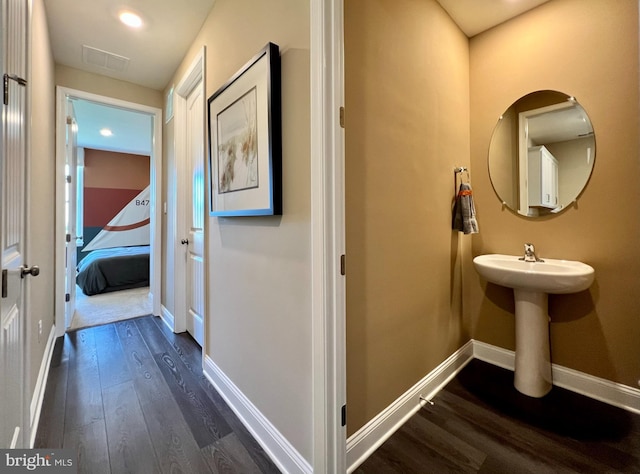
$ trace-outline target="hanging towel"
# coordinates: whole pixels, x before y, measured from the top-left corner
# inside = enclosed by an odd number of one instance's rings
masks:
[[[471,186],[467,183],[461,183],[454,205],[453,216],[453,229],[460,231],[466,234],[479,233],[478,224],[476,218]]]

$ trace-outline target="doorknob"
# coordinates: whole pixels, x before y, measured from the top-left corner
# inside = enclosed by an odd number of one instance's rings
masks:
[[[182,239],[181,242],[181,244],[186,245],[190,244],[189,243],[189,240],[187,239]]]
[[[22,265],[21,277],[23,278],[27,275],[38,276],[40,272],[39,266],[35,265],[31,266],[25,265],[23,267]]]

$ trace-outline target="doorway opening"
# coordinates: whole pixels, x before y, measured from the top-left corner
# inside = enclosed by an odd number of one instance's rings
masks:
[[[161,142],[162,113],[160,109],[61,87],[57,88],[56,228],[56,332],[59,337],[66,331],[132,317],[160,313],[161,251]],[[101,138],[90,138],[89,133],[109,135],[100,122],[102,115],[121,124],[126,121],[126,130]],[[93,163],[92,174],[82,172],[87,163]],[[78,141],[78,131],[83,129],[88,132]],[[129,137],[130,130],[138,130]]]

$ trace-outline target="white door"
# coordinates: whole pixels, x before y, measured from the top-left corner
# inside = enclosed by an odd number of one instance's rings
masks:
[[[75,310],[76,290],[77,240],[78,236],[77,221],[78,171],[77,125],[71,100],[67,99],[67,108],[68,114],[66,124],[65,163],[65,174],[66,178],[65,193],[65,231],[66,237],[65,254],[65,327],[70,327]]]
[[[26,125],[26,56],[27,2],[20,0],[2,0],[1,16],[3,36],[0,52],[3,76],[2,125],[0,132],[0,200],[1,204],[0,233],[0,261],[2,272],[2,294],[0,304],[0,448],[25,448],[29,438],[25,430],[27,426],[26,382],[24,369],[25,359],[24,277],[31,272],[31,268],[25,269],[24,255],[25,241],[25,223]],[[32,274],[38,274],[35,267]]]
[[[188,172],[185,182],[186,186],[187,206],[186,212],[188,236],[185,243],[187,248],[186,257],[186,304],[187,330],[202,347],[203,343],[204,328],[203,319],[205,310],[204,297],[204,220],[205,216],[204,155],[204,100],[203,85],[201,81],[189,94],[186,101],[186,158],[185,162]]]

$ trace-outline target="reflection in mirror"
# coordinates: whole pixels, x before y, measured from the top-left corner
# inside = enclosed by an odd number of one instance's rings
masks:
[[[522,215],[531,217],[558,213],[575,201],[587,184],[593,168],[595,157],[595,137],[591,123],[584,109],[573,97],[554,91],[538,91],[520,98],[501,116],[494,130],[489,149],[489,173],[495,191],[506,206]]]

